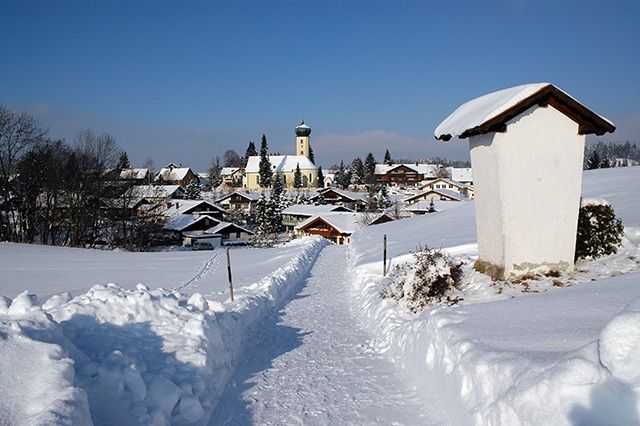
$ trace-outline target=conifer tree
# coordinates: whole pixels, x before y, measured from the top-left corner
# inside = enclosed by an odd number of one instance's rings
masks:
[[[364,183],[364,166],[362,161],[360,157],[356,157],[352,162],[350,170],[351,174],[351,179],[350,183],[357,185]]]
[[[376,162],[373,155],[370,151],[366,157],[364,164],[364,183],[369,184],[375,184],[375,168]]]
[[[293,184],[294,188],[301,188],[302,186],[302,176],[300,168],[298,163],[295,170],[294,175],[294,180]]]
[[[258,155],[258,152],[256,151],[255,144],[251,141],[250,140],[244,156],[243,158],[243,162],[242,167],[246,167],[248,160],[249,157]]]
[[[387,165],[392,165],[393,163],[390,153],[388,149],[386,149],[384,156],[384,158],[383,163]]]
[[[185,198],[191,200],[197,200],[201,199],[201,190],[200,186],[198,182],[194,180],[187,185],[185,189]]]
[[[256,204],[256,223],[257,227],[256,231],[258,235],[263,238],[267,236],[271,233],[272,226],[271,211],[271,204],[263,192],[258,200]]]
[[[324,186],[324,177],[322,169],[322,167],[319,167],[318,171],[317,180],[317,188],[323,188]]]
[[[129,169],[131,168],[129,158],[128,160],[128,155],[126,151],[121,151],[117,162],[116,169],[120,170]]]
[[[270,161],[268,157],[268,148],[266,136],[263,134],[262,136],[260,152],[259,174],[260,182],[260,186],[264,188],[270,187],[272,183],[272,167]]]
[[[386,185],[381,185],[381,187],[378,193],[377,204],[378,210],[383,211],[387,209],[392,206],[392,203],[390,197],[389,197]]]

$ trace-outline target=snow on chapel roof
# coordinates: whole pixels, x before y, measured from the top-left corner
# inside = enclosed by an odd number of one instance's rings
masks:
[[[295,171],[297,164],[301,170],[314,170],[318,168],[304,155],[270,155],[268,157],[275,172],[282,173]],[[260,156],[249,156],[245,170],[248,173],[260,172],[259,171]]]
[[[614,131],[615,127],[612,122],[588,109],[566,93],[549,83],[533,83],[514,87],[491,93],[469,101],[462,105],[446,118],[434,131],[434,136],[438,139],[447,141],[456,136],[462,139],[472,136],[506,130],[505,123],[535,105],[545,106],[551,105],[578,123],[580,134],[589,134],[594,133],[598,135]]]

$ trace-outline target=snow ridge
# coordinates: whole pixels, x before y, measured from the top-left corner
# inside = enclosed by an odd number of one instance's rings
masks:
[[[30,375],[37,378],[44,371],[57,377],[48,381],[44,390],[50,399],[47,410],[33,414],[20,411],[12,401],[0,401],[0,423],[38,423],[37,419],[44,419],[39,423],[84,424],[206,424],[212,413],[242,351],[245,331],[283,300],[308,271],[327,242],[320,238],[307,238],[290,243],[301,246],[301,250],[287,264],[256,283],[242,288],[236,295],[236,301],[221,303],[196,293],[189,297],[179,292],[161,289],[151,290],[141,283],[133,291],[114,284],[93,286],[88,292],[70,300],[68,296],[54,297],[40,308],[34,295],[23,294],[12,302],[5,299],[0,314],[0,338],[9,344],[0,345],[0,356],[5,363],[29,371],[31,361],[20,359],[20,353],[31,346],[40,354],[52,347],[41,368],[37,367]],[[38,342],[23,343],[30,333],[22,331],[7,333],[5,329],[16,329],[14,315],[30,318],[35,315],[41,321],[33,325],[33,335],[46,337],[38,340],[52,343],[45,348],[37,347]],[[30,388],[20,397],[26,408],[39,393]],[[218,256],[214,255],[200,272],[206,273]],[[12,377],[13,382],[1,380],[18,389],[25,387],[14,383],[19,377]]]

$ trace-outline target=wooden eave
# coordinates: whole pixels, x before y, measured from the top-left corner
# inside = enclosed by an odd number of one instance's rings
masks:
[[[608,132],[611,133],[615,131],[615,126],[554,86],[549,84],[531,96],[525,99],[493,118],[475,127],[466,130],[458,136],[461,139],[494,132],[505,132],[507,122],[534,106],[546,107],[550,105],[577,123],[579,127],[578,134],[582,135],[593,134],[600,136]],[[446,134],[437,138],[446,141],[451,140],[451,134]]]

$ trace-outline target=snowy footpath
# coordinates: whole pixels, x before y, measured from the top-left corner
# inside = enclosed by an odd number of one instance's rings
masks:
[[[401,376],[400,369],[387,358],[373,351],[370,346],[371,336],[358,325],[358,313],[353,311],[350,299],[346,247],[330,246],[323,250],[307,278],[300,283],[292,300],[281,309],[265,319],[256,330],[243,360],[231,378],[219,402],[211,424],[289,424],[441,424],[442,420],[429,410],[437,406],[423,399]]]

